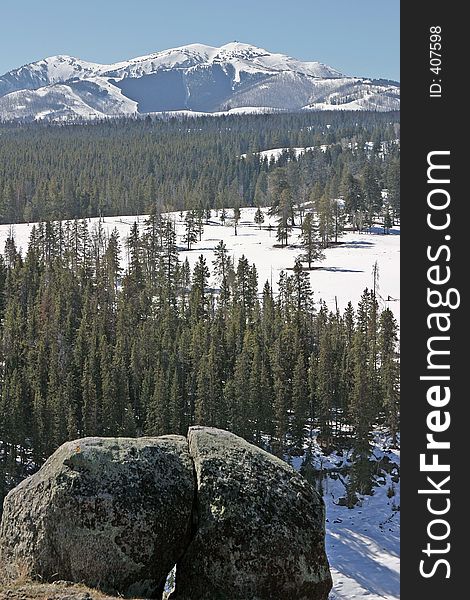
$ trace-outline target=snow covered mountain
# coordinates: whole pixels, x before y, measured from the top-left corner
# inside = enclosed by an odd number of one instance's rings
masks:
[[[177,111],[208,112],[275,109],[282,110],[310,109],[394,110],[399,109],[399,86],[396,82],[376,81],[359,77],[348,77],[320,62],[302,62],[282,54],[272,53],[248,44],[233,42],[218,48],[200,44],[192,44],[109,65],[92,63],[68,56],[54,56],[13,70],[0,77],[0,120],[63,120]]]

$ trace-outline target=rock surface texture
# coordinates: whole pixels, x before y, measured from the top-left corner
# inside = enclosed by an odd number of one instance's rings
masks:
[[[166,577],[173,565],[177,565],[175,590],[170,597],[176,600],[326,600],[331,587],[331,578],[324,546],[324,505],[322,499],[304,478],[286,463],[225,430],[204,427],[191,427],[187,439],[179,436],[164,436],[157,438],[88,438],[66,443],[57,450],[37,473],[24,481],[6,497],[0,530],[0,562],[19,565],[23,573],[46,580],[67,580],[134,597],[161,598]]]
[[[188,549],[177,567],[175,593],[170,597],[179,600],[326,600],[332,584],[329,568],[324,548],[324,505],[320,496],[301,475],[283,461],[223,430],[193,426],[188,433],[190,452],[194,462],[197,480],[197,529]]]
[[[4,563],[16,563],[31,576],[39,576],[44,580],[58,579],[84,583],[90,586],[142,597],[161,597],[166,576],[185,550],[190,540],[191,517],[195,488],[192,462],[188,453],[187,439],[179,436],[165,436],[158,438],[88,438],[66,443],[53,454],[39,471],[11,491],[5,500],[0,534],[1,556]]]

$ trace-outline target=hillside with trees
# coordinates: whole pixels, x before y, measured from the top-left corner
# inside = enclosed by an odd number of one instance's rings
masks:
[[[148,214],[152,211],[191,210],[201,213],[211,208],[254,206],[274,206],[283,211],[284,219],[280,239],[285,240],[294,209],[310,201],[318,203],[327,217],[323,219],[324,230],[330,230],[335,219],[335,198],[344,197],[345,210],[355,228],[366,227],[377,214],[391,222],[399,217],[399,113],[341,112],[308,112],[210,117],[113,120],[91,124],[50,125],[44,124],[0,124],[0,223],[31,222],[99,216]],[[261,153],[270,149],[284,149],[275,160]],[[387,205],[383,204],[382,189],[388,190]],[[293,149],[309,149],[301,153]]]
[[[114,120],[85,125],[0,124],[0,222],[5,223],[40,222],[32,228],[27,251],[22,255],[10,234],[0,264],[0,494],[36,468],[65,440],[85,436],[154,435],[185,432],[195,422],[230,430],[288,460],[301,456],[308,467],[308,443],[314,430],[323,449],[352,448],[354,456],[349,495],[370,490],[369,441],[376,425],[385,425],[395,443],[399,417],[398,326],[390,309],[379,311],[375,290],[365,290],[358,306],[332,312],[324,305],[314,307],[308,272],[347,229],[358,232],[379,224],[385,233],[399,218],[399,122],[397,113],[302,113],[212,117]],[[277,219],[272,241],[282,248],[292,243],[294,229],[302,252],[291,269],[281,273],[275,293],[271,282],[258,281],[257,267],[243,256],[235,263],[222,240],[209,261],[202,256],[192,265],[180,258],[174,223],[164,211],[179,210],[185,226],[184,249],[194,249],[215,208],[223,225],[228,218],[236,236],[242,207],[255,206],[253,227],[262,229],[267,209]],[[135,225],[125,240],[116,231],[108,237],[100,226],[90,230],[86,219],[92,216],[149,214],[143,232]],[[210,272],[216,276],[217,286],[208,286]],[[129,257],[123,269],[121,254]]]

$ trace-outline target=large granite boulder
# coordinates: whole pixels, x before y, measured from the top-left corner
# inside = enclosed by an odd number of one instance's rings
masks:
[[[193,464],[188,452],[187,440],[180,436],[163,436],[156,438],[87,438],[66,443],[54,453],[37,473],[24,481],[6,496],[0,533],[1,557],[6,564],[19,564],[23,572],[49,580],[58,579],[79,582],[108,591],[143,597],[161,597],[166,576],[185,550],[190,540],[192,511],[195,489]]]
[[[202,427],[191,427],[187,439],[179,436],[164,436],[157,438],[88,438],[66,443],[57,450],[37,473],[24,481],[6,497],[0,530],[0,565],[18,565],[21,572],[47,580],[67,580],[130,596],[161,598],[166,576],[176,563],[176,588],[171,597],[181,600],[326,600],[331,586],[331,578],[324,548],[324,506],[321,498],[302,476],[282,461],[226,431]]]
[[[197,481],[197,528],[187,551],[177,565],[175,591],[171,598],[182,600],[326,600],[332,584],[328,563],[324,547],[324,505],[320,496],[302,476],[283,461],[252,445],[231,433],[214,428],[192,427],[188,433],[190,453],[194,462]]]

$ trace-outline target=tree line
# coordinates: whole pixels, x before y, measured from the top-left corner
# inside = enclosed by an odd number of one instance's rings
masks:
[[[86,436],[116,436],[184,434],[191,423],[226,428],[282,457],[305,456],[312,430],[319,428],[318,440],[326,448],[353,447],[356,467],[352,492],[366,490],[370,482],[367,473],[371,432],[379,424],[386,425],[395,439],[399,421],[398,402],[399,378],[396,322],[390,309],[380,311],[373,290],[365,290],[356,310],[350,304],[343,312],[330,310],[316,299],[307,271],[298,257],[292,269],[281,272],[276,294],[268,283],[259,282],[256,266],[243,257],[235,264],[222,240],[217,246],[211,263],[200,255],[193,268],[179,257],[179,247],[173,220],[152,212],[141,231],[135,223],[127,239],[121,241],[116,229],[107,237],[100,222],[90,231],[87,221],[46,222],[33,227],[26,255],[19,254],[13,235],[8,238],[0,264],[0,489],[3,493],[27,473],[35,469],[65,440]],[[121,253],[128,253],[128,265],[123,271]],[[217,286],[209,287],[210,273],[216,276]]]
[[[388,189],[388,206],[392,220],[399,217],[399,113],[339,112],[305,112],[299,113],[163,119],[124,119],[87,124],[0,124],[0,223],[32,222],[104,216],[148,214],[154,208],[165,211],[220,209],[237,206],[270,206],[273,200],[283,206],[308,200],[311,193],[325,204],[343,194],[356,228],[365,227],[383,208],[381,189]],[[276,161],[264,156],[259,152],[273,148],[286,148]],[[300,155],[293,148],[310,148]]]

